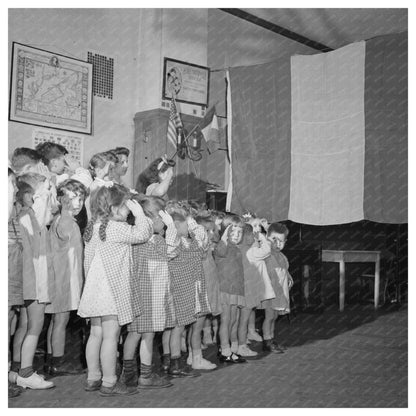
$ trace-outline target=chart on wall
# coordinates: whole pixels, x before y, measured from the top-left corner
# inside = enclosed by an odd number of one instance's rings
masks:
[[[83,137],[73,135],[68,133],[60,132],[44,129],[34,129],[32,133],[32,148],[34,148],[39,144],[45,142],[51,142],[59,144],[66,148],[71,158],[78,162],[83,167]]]
[[[9,119],[13,121],[88,134],[92,134],[92,64],[79,60],[14,42],[13,49],[12,74],[11,78]]]

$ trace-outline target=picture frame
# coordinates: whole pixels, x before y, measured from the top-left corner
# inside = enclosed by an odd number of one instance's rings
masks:
[[[10,83],[9,116],[9,121],[92,135],[92,82],[93,64],[84,61],[41,49],[13,41],[12,50],[12,59]]]
[[[162,99],[169,100],[175,95],[175,101],[197,105],[208,108],[209,94],[210,68],[166,57],[164,59]]]

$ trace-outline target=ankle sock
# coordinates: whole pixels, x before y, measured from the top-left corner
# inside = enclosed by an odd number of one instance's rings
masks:
[[[235,341],[231,343],[231,352],[236,353],[237,353],[238,349],[238,343],[239,342]]]
[[[11,364],[10,371],[12,371],[18,373],[20,369],[20,364],[22,364],[18,361],[12,361]]]
[[[47,353],[46,356],[45,361],[45,365],[51,365],[52,358],[52,354],[51,353]]]
[[[227,356],[227,357],[231,355],[231,350],[229,346],[225,346],[224,348],[223,345],[221,348],[221,352],[223,356]]]
[[[123,366],[126,371],[132,370],[137,365],[134,359],[130,360],[123,360]]]
[[[115,375],[113,376],[103,377],[102,380],[102,385],[105,387],[112,387],[116,384],[117,380],[117,376]]]
[[[96,381],[101,380],[102,376],[101,372],[98,372],[88,371],[87,376],[87,380],[90,381]]]
[[[55,366],[59,366],[63,364],[64,360],[64,356],[56,357],[52,356],[51,359],[51,365]]]
[[[19,371],[19,376],[25,378],[27,378],[31,376],[34,372],[33,368],[32,366],[28,366],[30,367],[22,368]]]
[[[141,363],[140,366],[140,377],[145,378],[150,378],[152,374],[152,365],[148,365]]]

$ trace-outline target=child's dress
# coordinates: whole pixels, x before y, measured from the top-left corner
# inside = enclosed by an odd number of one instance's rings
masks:
[[[144,218],[133,226],[123,222],[109,221],[105,231],[107,239],[103,242],[99,237],[99,231],[100,223],[94,224],[92,238],[85,246],[85,254],[84,264],[86,280],[77,314],[82,317],[100,317],[108,315],[117,315],[119,324],[121,326],[132,322],[134,318],[142,313],[142,306],[139,299],[132,299],[131,284],[131,245],[145,242],[150,238],[153,232],[151,220]]]
[[[214,251],[214,255],[219,277],[221,303],[227,305],[232,305],[245,306],[244,291],[244,274],[242,258],[242,254],[239,247],[237,245],[229,243],[227,244],[222,241],[220,241]]]
[[[143,313],[135,319],[128,327],[128,331],[141,333],[162,331],[175,326],[175,319],[173,301],[170,286],[170,279],[168,267],[168,261],[167,246],[164,238],[157,234],[154,234],[146,243],[133,245],[132,250],[133,259],[132,276],[132,297],[141,299]],[[168,235],[173,225],[168,227],[166,232]]]
[[[23,251],[23,296],[24,300],[35,300],[41,303],[49,303],[53,300],[55,288],[50,245],[50,237],[45,223],[41,226],[36,218],[47,218],[39,210],[37,216],[32,208],[24,207],[19,214],[19,223],[21,227]]]
[[[83,281],[83,245],[80,231],[75,219],[67,213],[63,213],[55,218],[50,227],[49,232],[51,245],[52,261],[55,279],[55,295],[53,300],[45,309],[45,313],[60,313],[78,309],[80,300]]]
[[[222,310],[220,298],[220,292],[219,279],[217,267],[215,261],[213,257],[213,252],[214,248],[210,244],[207,250],[205,256],[202,261],[207,291],[208,299],[212,315],[215,316],[221,314]]]
[[[189,227],[191,238],[187,240],[183,238],[179,240],[173,253],[176,257],[172,258],[168,264],[171,277],[171,285],[176,317],[176,325],[180,326],[190,324],[196,321],[197,317],[205,315],[211,312],[209,305],[205,282],[205,278],[202,263],[202,259],[205,253],[205,247],[201,247],[199,238],[202,227],[195,224],[195,228]]]
[[[289,266],[289,262],[284,254],[277,250],[271,250],[271,255],[265,259],[267,269],[276,297],[272,299],[263,301],[261,304],[261,308],[270,308],[279,311],[279,314],[286,314],[290,313],[289,281],[292,280],[288,270]]]
[[[14,206],[13,210],[12,217],[8,223],[8,306],[10,307],[24,304],[23,295],[23,267],[22,240],[20,228],[16,214],[16,209]]]

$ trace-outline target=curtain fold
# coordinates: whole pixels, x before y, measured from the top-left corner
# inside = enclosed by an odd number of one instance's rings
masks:
[[[366,41],[365,83],[365,138],[364,207],[364,218],[372,221],[386,223],[408,223],[408,173],[408,49],[407,32],[403,33],[381,36]]]
[[[273,221],[286,220],[288,215],[290,182],[290,63],[287,58],[275,62],[247,67],[230,68],[230,83],[232,106],[232,174],[233,182],[231,206],[231,211],[241,214],[248,210]]]

